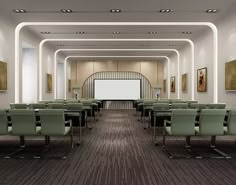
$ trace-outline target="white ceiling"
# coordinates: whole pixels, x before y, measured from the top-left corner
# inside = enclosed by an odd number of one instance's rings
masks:
[[[42,0],[38,1],[32,0],[1,0],[0,15],[16,22],[16,23],[25,22],[84,22],[211,22],[215,22],[221,17],[226,15],[230,8],[236,7],[235,0],[115,0]],[[206,27],[198,26],[30,26],[30,30],[36,33],[41,39],[46,38],[53,38],[57,39],[64,38],[86,38],[90,39],[99,38],[135,38],[143,39],[154,38],[185,38],[192,39],[198,35],[203,31],[205,31]],[[57,49],[62,48],[135,48],[165,48],[181,49],[187,43],[181,42],[94,42],[75,42],[62,41],[50,43]],[[13,9],[24,9],[28,12],[19,14],[13,12]],[[204,12],[208,9],[218,9],[218,13],[211,14]],[[73,12],[65,14],[59,10],[64,9],[72,9]],[[171,9],[172,13],[160,13],[160,9]],[[110,9],[121,9],[121,13],[110,13]],[[183,31],[191,31],[193,34],[182,34]],[[101,52],[97,55],[110,55],[106,52]],[[39,32],[51,32],[51,34],[42,34]],[[156,34],[149,34],[150,31],[159,32]],[[120,34],[113,34],[114,30],[120,32]],[[76,34],[76,32],[85,32],[85,34]],[[177,44],[172,47],[168,44]],[[65,56],[68,53],[64,52]]]

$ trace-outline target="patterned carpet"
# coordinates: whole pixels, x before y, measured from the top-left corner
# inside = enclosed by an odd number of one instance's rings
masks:
[[[69,147],[69,139],[53,138],[52,139],[50,148],[38,150],[44,146],[43,138],[39,138],[32,140],[26,137],[27,150],[19,153],[15,156],[29,156],[24,159],[0,159],[0,185],[84,185],[160,185],[158,184],[183,185],[188,184],[195,185],[206,184],[219,185],[226,184],[230,185],[236,184],[236,149],[233,148],[235,140],[231,138],[217,140],[218,146],[230,154],[233,158],[229,159],[169,159],[162,150],[161,145],[156,146],[152,143],[151,130],[144,130],[142,124],[138,122],[134,111],[120,110],[103,110],[102,115],[94,125],[94,129],[83,132],[83,142],[80,146],[75,148],[66,159],[52,159],[54,158],[32,159],[30,156],[38,152],[46,156],[62,155]],[[18,142],[18,138],[1,136],[0,145],[2,154],[17,146]],[[166,143],[172,151],[179,154],[183,154],[184,139],[179,138],[169,138]],[[204,155],[208,155],[209,138],[203,138],[199,141],[193,137],[193,147]],[[201,151],[197,148],[205,148]],[[78,139],[76,135],[74,140]]]

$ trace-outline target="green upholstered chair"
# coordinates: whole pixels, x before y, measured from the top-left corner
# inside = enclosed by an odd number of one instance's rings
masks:
[[[162,103],[156,102],[158,103],[153,103],[152,108],[152,109],[154,112],[157,111],[169,110],[169,103]]]
[[[164,121],[163,134],[163,147],[164,151],[168,154],[169,158],[173,158],[174,157],[166,148],[166,136],[185,136],[186,138],[186,149],[187,147],[190,151],[190,137],[194,135],[195,135],[195,121],[197,113],[197,110],[195,109],[173,109],[171,115],[171,121],[166,120]],[[171,125],[169,127],[167,124],[167,123]]]
[[[70,110],[75,110],[82,111],[83,109],[83,103],[68,103],[67,105],[67,109]]]
[[[25,145],[24,140],[24,136],[32,136],[39,135],[40,133],[40,127],[36,127],[36,121],[35,114],[34,110],[18,109],[11,109],[13,110],[9,110],[10,118],[11,116],[12,126],[12,130],[11,134],[16,136],[20,136],[21,145],[23,146]]]
[[[63,99],[56,99],[55,98],[54,103],[64,103],[66,101]]]
[[[28,107],[28,105],[23,103],[18,103],[16,104],[10,104],[11,109],[27,109]]]
[[[223,128],[225,129],[225,134],[230,135],[236,135],[236,109],[231,109],[229,115],[228,121],[227,123],[227,127]]]
[[[49,103],[48,105],[48,109],[65,109],[65,107],[64,103]]]
[[[207,108],[207,104],[191,103],[189,106],[189,108],[194,109],[199,109],[197,110],[206,109]]]
[[[79,101],[75,99],[68,99],[70,100],[66,100],[66,102],[67,104],[72,103],[79,103]]]
[[[225,109],[226,105],[227,104],[221,103],[217,104],[208,104],[208,108],[211,109]]]
[[[10,133],[11,131],[11,127],[8,127],[8,123],[7,114],[5,110],[0,110],[0,135],[6,135]]]
[[[160,103],[168,103],[169,105],[170,101],[169,99],[161,99],[157,101]]]
[[[188,109],[188,103],[172,103],[171,108],[172,109]]]
[[[224,157],[228,158],[229,156],[223,152],[216,148],[215,144],[216,142],[216,136],[223,136],[224,134],[224,121],[226,113],[226,110],[224,109],[202,109],[200,113],[199,123],[199,127],[195,127],[196,134],[202,136],[211,136],[211,149],[212,149],[219,154]]]
[[[46,107],[47,106],[43,103],[33,103],[28,105],[30,106],[29,107],[32,109],[45,109]]]
[[[69,126],[65,126],[66,122],[65,123],[64,113],[64,109],[46,109],[44,110],[40,109],[38,115],[39,113],[41,124],[41,134],[45,136],[47,136],[48,141],[47,139],[46,143],[49,143],[50,139],[50,136],[70,136],[71,142],[71,148],[75,147],[74,146],[73,137],[73,129],[71,121],[69,121],[70,125]]]

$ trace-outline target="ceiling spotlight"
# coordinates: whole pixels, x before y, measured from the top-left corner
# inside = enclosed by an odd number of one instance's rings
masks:
[[[176,44],[169,44],[169,46],[176,46]]]
[[[43,31],[45,32],[39,32],[42,34],[51,34],[51,32],[47,31]]]
[[[191,34],[193,33],[189,31],[186,31],[182,32],[182,34]]]
[[[61,12],[64,13],[72,13],[72,10],[70,9],[61,9]]]
[[[85,32],[83,31],[78,31],[80,32],[76,32],[76,34],[85,34]]]
[[[143,46],[149,46],[149,44],[143,44]]]
[[[160,12],[163,13],[169,13],[173,10],[169,9],[161,9]]]
[[[121,9],[111,9],[110,12],[113,13],[121,13]]]
[[[151,34],[157,34],[159,32],[151,31],[147,33]]]
[[[55,46],[64,46],[64,44],[58,44]]]
[[[14,9],[13,11],[16,13],[26,13],[26,10],[22,9]]]
[[[113,44],[113,46],[119,46],[119,44]]]
[[[209,9],[205,11],[208,13],[217,13],[217,10],[215,9]]]
[[[115,34],[120,34],[120,32],[118,31],[116,31],[111,33]]]

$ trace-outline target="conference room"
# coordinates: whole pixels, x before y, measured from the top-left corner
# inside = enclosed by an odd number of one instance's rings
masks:
[[[38,1],[22,0],[2,0],[0,8],[0,159],[1,170],[0,184],[50,184],[109,185],[122,184],[126,185],[183,184],[235,184],[236,163],[236,56],[235,49],[236,37],[235,10],[236,4],[234,0],[179,0],[178,2],[157,0],[115,1],[102,0],[98,2],[65,0]]]

